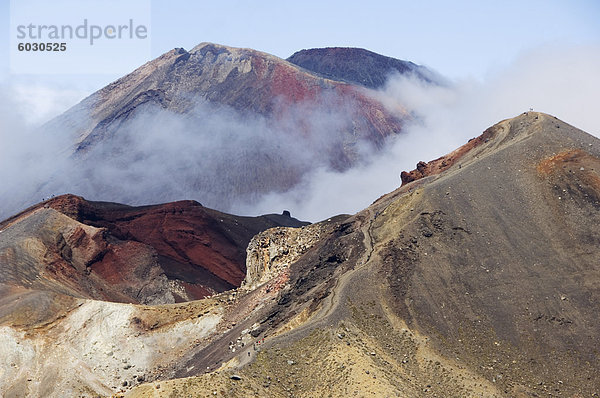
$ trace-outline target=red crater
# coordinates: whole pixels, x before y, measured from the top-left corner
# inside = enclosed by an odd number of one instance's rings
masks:
[[[194,201],[182,201],[158,205],[135,207],[113,203],[88,201],[76,195],[62,195],[37,205],[2,223],[3,234],[17,245],[6,249],[4,253],[11,253],[11,262],[14,268],[31,262],[30,257],[37,254],[23,253],[15,248],[28,237],[19,236],[12,240],[12,229],[33,216],[38,217],[53,209],[69,217],[44,216],[44,229],[32,232],[32,238],[44,242],[46,254],[37,260],[42,278],[18,278],[13,283],[27,285],[33,280],[52,290],[57,286],[58,292],[84,297],[123,302],[155,303],[193,300],[240,286],[245,276],[246,245],[256,233],[275,226],[300,226],[305,224],[286,215],[271,215],[256,217],[239,217],[211,210]],[[69,218],[82,224],[68,223]]]

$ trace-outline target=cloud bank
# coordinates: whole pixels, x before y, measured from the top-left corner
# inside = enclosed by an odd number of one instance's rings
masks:
[[[378,152],[368,145],[357,145],[354,150],[360,161],[353,168],[333,167],[327,162],[334,147],[347,138],[331,133],[343,129],[353,106],[340,106],[336,112],[324,111],[322,107],[297,106],[284,122],[275,126],[263,117],[243,115],[226,108],[218,108],[200,101],[192,113],[183,116],[149,106],[122,126],[129,131],[98,146],[84,157],[70,156],[70,149],[77,138],[67,130],[39,132],[31,127],[31,105],[15,99],[19,90],[12,87],[3,87],[0,103],[0,218],[4,218],[48,196],[67,192],[82,195],[91,200],[105,200],[136,204],[154,203],[182,199],[195,199],[207,206],[239,214],[253,215],[290,210],[296,218],[316,221],[341,213],[353,213],[367,206],[380,196],[400,186],[400,171],[413,169],[418,161],[434,159],[453,150],[498,121],[515,116],[530,108],[552,114],[596,136],[600,136],[600,121],[597,116],[600,88],[600,46],[574,47],[549,46],[524,53],[506,69],[494,71],[483,81],[468,79],[451,82],[444,86],[432,86],[415,79],[399,76],[391,76],[385,88],[373,94],[392,109],[401,104],[416,116],[415,121]],[[261,196],[253,186],[256,175],[289,188],[288,192],[274,192]]]
[[[123,118],[110,120],[107,124],[101,124],[82,142],[80,132],[90,124],[89,109],[79,109],[38,129],[28,126],[19,115],[4,120],[3,135],[7,144],[4,148],[2,179],[2,217],[7,216],[44,198],[69,192],[94,200],[111,201],[137,205],[193,198],[208,207],[230,212],[262,201],[261,194],[272,189],[282,192],[292,188],[308,173],[316,167],[339,171],[347,169],[352,162],[351,156],[360,157],[360,149],[341,149],[352,140],[352,120],[356,118],[356,103],[327,91],[321,98],[288,106],[281,105],[273,117],[241,113],[222,105],[216,105],[197,98],[189,98],[189,103],[195,105],[184,113],[174,112],[150,101],[137,106]],[[11,104],[7,102],[4,107],[6,115],[10,113]],[[82,149],[74,154],[76,142]]]
[[[417,162],[432,160],[450,152],[480,134],[488,127],[504,119],[514,117],[530,108],[553,115],[595,136],[600,138],[600,119],[597,115],[600,96],[600,44],[596,46],[547,46],[524,53],[505,69],[494,71],[483,81],[465,79],[452,82],[445,86],[432,86],[415,79],[400,76],[390,77],[386,87],[376,95],[392,108],[396,103],[404,105],[417,116],[416,121],[390,143],[384,151],[373,155],[369,164],[341,173],[320,170],[307,178],[294,190],[283,195],[273,194],[267,196],[259,205],[242,210],[246,212],[264,212],[285,206],[298,217],[315,221],[340,213],[354,213],[366,207],[380,196],[392,191],[401,185],[400,171],[414,169]]]

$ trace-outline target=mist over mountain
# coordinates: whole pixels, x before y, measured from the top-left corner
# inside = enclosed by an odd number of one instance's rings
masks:
[[[419,398],[600,398],[600,23],[600,1],[547,2],[212,2],[132,0],[93,2],[67,1],[4,1],[4,63],[0,70],[0,398],[188,398],[392,397]],[[47,43],[23,43],[62,31],[65,51],[51,51]]]
[[[173,50],[96,93],[47,125],[45,135],[29,127],[9,93],[0,100],[0,133],[1,214],[5,217],[54,194],[75,193],[94,199],[136,205],[193,199],[207,206],[240,214],[255,215],[290,210],[298,217],[315,221],[339,212],[352,213],[368,205],[374,197],[394,189],[400,182],[399,172],[429,158],[441,156],[471,137],[483,126],[534,106],[564,116],[566,120],[596,135],[600,128],[592,116],[595,93],[600,85],[595,71],[600,63],[594,47],[568,48],[554,46],[529,52],[483,81],[465,79],[434,85],[418,77],[394,73],[382,88],[375,90],[325,78],[283,60],[253,50],[235,49],[206,43],[194,50],[200,54],[186,58],[193,51]],[[242,63],[259,65],[269,60],[266,74],[226,72],[243,70]],[[229,85],[209,77],[227,73]],[[161,85],[176,100],[169,102],[157,87]],[[556,79],[566,69],[573,71],[567,79]]]
[[[191,50],[174,49],[93,94],[74,107],[45,125],[45,135],[56,138],[44,151],[57,153],[38,175],[38,186],[33,195],[36,199],[66,192],[73,192],[98,199],[133,204],[154,203],[193,198],[207,206],[226,211],[238,211],[258,202],[267,193],[284,193],[297,186],[316,169],[342,172],[362,165],[384,148],[389,140],[403,131],[403,124],[412,118],[401,104],[385,105],[366,87],[324,77],[268,54],[254,50],[233,48],[204,42]],[[380,76],[388,72],[373,67],[372,73]]]
[[[594,71],[600,67],[600,52],[597,46],[566,47],[559,45],[550,45],[526,52],[506,66],[493,71],[483,80],[466,77],[451,81],[447,84],[433,85],[411,76],[392,76],[383,88],[377,91],[378,98],[389,108],[402,103],[414,117],[404,125],[404,132],[391,140],[387,146],[363,166],[350,169],[341,173],[320,169],[302,181],[300,186],[286,193],[266,195],[262,201],[250,208],[245,208],[244,212],[254,211],[260,214],[284,206],[295,214],[306,214],[310,220],[320,220],[337,213],[352,213],[371,204],[373,199],[393,190],[401,184],[401,171],[414,169],[418,162],[437,158],[446,154],[476,136],[483,127],[532,108],[558,115],[571,124],[600,138],[600,120],[594,116],[600,79]],[[565,70],[571,71],[568,76],[563,75]]]
[[[138,208],[111,203],[89,202],[75,196],[62,196],[40,204],[0,224],[0,264],[4,271],[0,286],[0,353],[3,359],[0,392],[7,396],[115,395],[129,397],[215,394],[228,397],[309,395],[448,396],[464,397],[595,396],[600,388],[599,340],[600,322],[595,315],[600,298],[597,248],[600,241],[600,140],[546,113],[528,112],[500,122],[452,152],[403,173],[403,185],[356,214],[328,218],[322,222],[302,227],[285,214],[247,220],[217,212],[190,201]],[[197,258],[216,274],[237,276],[237,271],[218,259],[239,249],[234,243],[255,228],[261,230],[247,244],[244,280],[239,287],[200,300],[168,305],[139,305],[120,303],[125,295],[140,291],[140,301],[157,299],[156,292],[194,292],[180,280],[161,284],[160,272],[146,269],[161,264],[166,275],[204,266],[185,262]],[[271,223],[290,223],[297,228],[261,229]],[[194,298],[180,294],[178,301]]]

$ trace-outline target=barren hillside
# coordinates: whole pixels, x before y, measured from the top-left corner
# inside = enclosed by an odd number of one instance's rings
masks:
[[[9,287],[0,306],[1,345],[6,362],[0,372],[0,390],[6,396],[123,395],[130,397],[209,396],[237,397],[260,396],[342,397],[351,396],[470,397],[586,397],[600,394],[600,321],[596,315],[600,299],[600,267],[598,251],[600,236],[600,141],[552,116],[530,112],[499,123],[484,132],[482,137],[443,158],[422,166],[414,179],[355,215],[335,217],[300,229],[271,229],[255,236],[248,246],[246,279],[242,288],[190,303],[159,306],[120,304],[62,297],[33,287]]]

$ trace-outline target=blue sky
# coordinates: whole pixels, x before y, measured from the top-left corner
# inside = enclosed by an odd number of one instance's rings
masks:
[[[200,41],[209,41],[244,47],[250,47],[285,57],[302,48],[333,46],[347,46],[362,47],[386,55],[429,65],[448,76],[483,75],[496,64],[508,63],[518,52],[543,44],[556,41],[579,43],[600,40],[600,2],[596,0],[578,1],[431,1],[334,1],[330,2],[230,1],[227,8],[216,2],[200,2],[193,6],[187,1],[153,2],[153,47],[156,55],[176,46],[191,47]]]
[[[511,1],[444,1],[438,0],[412,1],[315,1],[293,2],[271,1],[230,1],[226,2],[175,0],[166,1],[148,0],[151,11],[151,53],[139,64],[176,47],[191,48],[200,42],[209,41],[233,46],[248,47],[285,57],[302,48],[333,46],[362,47],[386,55],[427,65],[448,77],[484,79],[489,74],[506,67],[522,54],[538,47],[551,44],[572,45],[600,43],[600,0],[559,1],[555,0]],[[0,65],[0,83],[11,82],[27,86],[46,87],[68,93],[65,105],[102,87],[121,76],[117,74],[94,75],[85,73],[60,75],[11,75],[8,66],[9,34],[3,34],[0,40],[0,51],[3,55]],[[1,30],[8,33],[10,20],[9,0],[0,0]],[[112,62],[110,55],[104,62]]]

